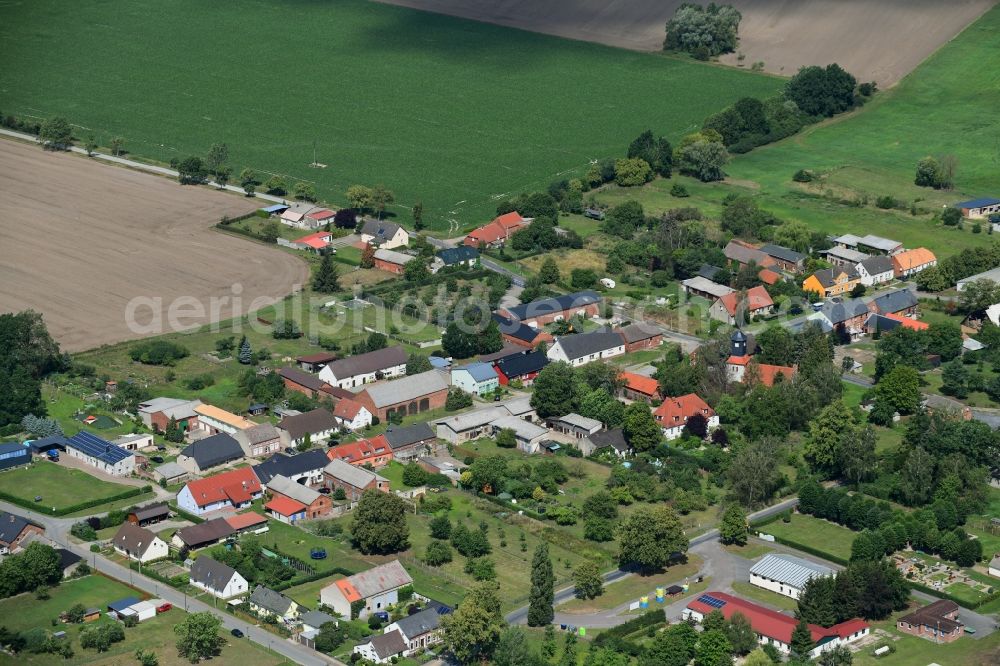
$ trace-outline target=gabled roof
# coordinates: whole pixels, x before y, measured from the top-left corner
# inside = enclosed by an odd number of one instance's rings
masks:
[[[936,256],[929,250],[925,248],[917,248],[897,253],[891,257],[894,267],[898,270],[903,271],[927,265],[936,262]]]
[[[250,444],[258,444],[270,441],[280,437],[280,434],[275,426],[269,423],[262,423],[241,432]]]
[[[965,208],[967,209],[978,208],[1000,204],[1000,199],[989,197],[984,197],[957,203],[953,206],[956,208]]]
[[[601,302],[601,296],[596,292],[589,290],[538,300],[506,309],[510,316],[523,321],[535,317],[560,313],[573,308],[577,308]]]
[[[793,378],[796,372],[796,368],[789,366],[782,366],[767,364],[760,364],[757,366],[758,376],[761,383],[765,386],[772,387],[777,380],[779,375],[785,380],[789,380]]]
[[[330,236],[330,232],[319,231],[302,237],[296,240],[295,243],[306,245],[315,249],[324,249],[328,244]]]
[[[128,521],[125,521],[112,539],[113,546],[120,549],[125,550],[133,555],[140,556],[146,553],[155,540],[159,540],[158,536],[150,530],[139,526]]]
[[[822,251],[822,253],[831,256],[853,263],[857,264],[869,257],[869,255],[852,248],[836,246]]]
[[[390,221],[366,218],[359,232],[364,235],[373,236],[377,242],[388,240],[394,237],[400,228],[400,225]]]
[[[479,362],[475,362],[465,365],[452,368],[452,373],[463,371],[468,373],[475,382],[483,382],[498,378],[496,372],[491,364]]]
[[[296,368],[282,368],[277,371],[280,376],[285,379],[314,391],[321,391],[326,387],[330,386],[322,380],[316,375],[306,372]]]
[[[339,459],[330,460],[324,468],[324,473],[355,488],[363,489],[376,480],[386,481],[386,479],[375,473],[358,466],[352,465]]]
[[[566,335],[558,338],[555,343],[560,346],[568,359],[573,360],[625,345],[620,335],[616,331],[603,330],[587,333]]]
[[[780,274],[770,269],[765,268],[758,271],[758,278],[767,285],[773,285],[779,282],[782,278]]]
[[[722,268],[705,263],[701,265],[696,274],[696,275],[712,281]]]
[[[914,307],[918,305],[918,301],[914,293],[908,289],[900,289],[877,296],[872,302],[878,313],[882,314],[895,313]]]
[[[751,567],[750,574],[759,576],[800,589],[812,578],[830,576],[834,574],[834,570],[829,567],[798,557],[781,553],[772,553],[765,556]]]
[[[706,278],[700,276],[696,276],[682,281],[682,285],[688,289],[703,293],[707,293],[717,298],[721,297],[727,294],[733,293],[734,290],[727,286],[716,283]]]
[[[306,504],[283,495],[276,496],[265,505],[265,509],[279,514],[288,517],[305,512],[308,508]]]
[[[335,378],[341,380],[358,375],[368,374],[406,364],[407,355],[403,347],[398,345],[353,356],[335,361],[326,366],[324,373],[331,372]]]
[[[706,420],[715,414],[714,410],[702,399],[697,395],[692,393],[683,396],[666,398],[663,402],[653,413],[656,421],[662,426],[671,427],[683,426],[689,418],[697,414],[703,415]]]
[[[477,249],[466,245],[462,245],[457,247],[443,249],[437,252],[437,255],[445,265],[452,265],[477,259],[480,255]]]
[[[608,430],[602,430],[588,435],[587,439],[594,445],[595,449],[599,449],[605,447],[611,447],[622,453],[628,452],[631,448],[624,436],[622,428],[616,428]]]
[[[428,608],[398,620],[395,623],[398,629],[406,638],[410,640],[438,629],[440,625],[440,615],[436,609],[432,608]]]
[[[417,257],[387,249],[380,248],[374,251],[374,259],[379,260],[398,265],[404,265],[418,258]]]
[[[0,543],[9,544],[13,543],[26,527],[36,524],[31,521],[19,515],[4,511],[0,513]]]
[[[315,434],[330,430],[335,430],[339,426],[338,422],[334,419],[333,412],[329,409],[321,407],[298,415],[284,417],[278,425],[280,429],[285,430],[293,440],[301,438],[308,434]]]
[[[378,408],[413,400],[440,391],[446,391],[449,385],[440,370],[432,370],[390,381],[368,385],[362,392],[368,396],[374,406]]]
[[[745,305],[747,311],[751,313],[764,308],[773,307],[774,304],[768,292],[761,286],[757,286],[748,290],[742,300],[740,292],[732,292],[721,297],[719,301],[730,316],[735,316],[741,305]]]
[[[311,610],[300,614],[299,619],[304,625],[318,629],[324,624],[331,622],[337,623],[337,619],[329,614],[316,610]]]
[[[859,262],[859,267],[863,267],[868,274],[873,276],[886,273],[891,273],[894,269],[892,261],[890,257],[882,255],[876,255]]]
[[[398,560],[394,560],[348,577],[334,582],[348,600],[364,599],[412,584],[413,580]]]
[[[329,460],[340,460],[353,464],[361,464],[375,457],[389,454],[391,450],[383,435],[379,435],[370,439],[363,439],[338,445],[327,449],[326,454]]]
[[[272,478],[268,484],[268,491],[272,493],[277,493],[288,497],[309,506],[322,496],[318,491],[280,475]]]
[[[372,637],[369,641],[373,650],[380,660],[386,660],[402,653],[408,649],[407,644],[398,630],[393,631]]]
[[[86,431],[82,431],[66,439],[66,446],[77,450],[86,455],[97,459],[106,464],[114,465],[134,455],[134,454]]]
[[[334,407],[333,411],[333,415],[338,418],[348,421],[353,421],[362,409],[366,409],[364,406],[355,400],[346,398],[338,401]]]
[[[237,573],[234,569],[225,564],[218,561],[207,555],[201,555],[195,560],[190,569],[189,577],[192,582],[198,582],[212,590],[221,591]]]
[[[497,369],[509,378],[516,378],[533,373],[538,372],[548,364],[549,360],[543,352],[537,350],[527,353],[521,353],[505,357],[498,360],[495,364]]]
[[[196,547],[204,544],[213,543],[229,536],[236,531],[225,518],[216,518],[204,522],[179,529],[175,534],[182,542],[190,547]]]
[[[249,597],[249,602],[255,605],[278,615],[283,615],[288,612],[294,602],[288,597],[276,591],[258,584]]]
[[[299,356],[295,360],[299,363],[307,363],[314,364],[321,363],[325,364],[336,360],[339,356],[334,352],[325,351],[312,354]],[[306,373],[301,373],[310,376],[313,376]]]
[[[836,280],[844,273],[847,280],[853,280],[860,279],[854,267],[833,267],[831,268],[817,270],[813,275],[820,283],[825,288],[829,288],[837,284]]]
[[[267,518],[255,512],[247,512],[230,516],[225,518],[226,523],[234,530],[238,531],[267,523]]]
[[[625,342],[629,344],[654,338],[663,335],[663,331],[654,325],[644,322],[636,322],[618,329]]]
[[[652,397],[659,393],[659,385],[656,379],[631,372],[623,372],[619,375],[625,382],[625,387],[638,393]]]
[[[950,633],[963,626],[961,622],[944,617],[960,610],[958,605],[952,600],[938,600],[911,613],[900,617],[898,621],[918,626],[925,626],[937,629],[945,633]]]
[[[169,516],[169,505],[165,502],[160,502],[138,507],[130,513],[135,515],[137,520],[142,521],[150,519]]]
[[[868,308],[866,303],[860,299],[846,299],[838,302],[825,302],[821,311],[823,315],[832,325],[836,326],[849,320],[868,313]]]
[[[532,346],[538,338],[551,339],[550,335],[539,328],[534,328],[515,318],[509,318],[497,313],[493,313],[493,318],[498,324],[501,333],[522,341]],[[487,357],[481,357],[482,361]]]
[[[325,220],[334,217],[335,213],[328,209],[318,209],[307,214],[306,217],[316,220]]]
[[[857,240],[860,245],[874,248],[881,251],[890,252],[900,247],[901,243],[897,241],[869,234]]]
[[[328,461],[324,451],[317,449],[314,449],[291,456],[281,453],[277,453],[267,460],[253,467],[254,472],[262,484],[266,485],[272,478],[278,475],[283,475],[290,478],[299,475],[311,473],[317,473],[325,467]]]
[[[774,244],[765,244],[759,249],[769,256],[790,263],[797,263],[805,260],[807,255],[786,247]]]
[[[226,424],[238,429],[245,429],[255,426],[255,422],[212,405],[206,404],[201,404],[195,408],[195,412],[201,416],[212,418]]]
[[[261,493],[261,485],[252,468],[247,467],[231,470],[205,478],[188,482],[185,487],[189,490],[196,504],[200,507],[224,501],[237,503],[249,500],[253,494]]]
[[[772,257],[766,253],[747,244],[736,240],[731,240],[724,249],[723,253],[728,259],[744,265],[752,262],[761,267],[774,266],[776,263]]]
[[[602,423],[598,420],[583,416],[576,413],[570,413],[554,419],[556,421],[577,428],[589,431],[597,430],[602,427]]]
[[[243,451],[238,441],[230,435],[225,433],[219,433],[197,441],[193,443],[181,451],[181,455],[193,458],[198,465],[199,469],[203,470],[223,464],[243,457]]]
[[[385,439],[393,450],[403,448],[421,442],[433,439],[436,437],[434,430],[425,422],[406,426],[389,426],[384,435]]]

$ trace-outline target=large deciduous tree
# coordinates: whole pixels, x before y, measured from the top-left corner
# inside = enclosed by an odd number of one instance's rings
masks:
[[[221,619],[206,611],[189,614],[185,619],[174,626],[174,632],[177,637],[176,645],[179,655],[186,658],[192,663],[211,658],[220,654],[222,648],[226,641],[219,633],[222,623]]]
[[[351,528],[352,537],[355,547],[365,554],[388,554],[407,549],[409,532],[405,517],[406,506],[403,500],[396,495],[375,490],[367,490],[362,495],[360,502],[355,510]]]
[[[644,572],[651,572],[665,567],[675,555],[686,554],[689,543],[679,519],[672,508],[665,506],[649,507],[641,506],[619,524],[617,532],[620,546],[619,562],[622,567],[635,567]]]
[[[498,595],[498,585],[494,582],[484,582],[470,591],[454,613],[441,617],[444,647],[460,664],[471,664],[480,663],[490,658],[496,650],[505,626],[502,614],[502,605]]]

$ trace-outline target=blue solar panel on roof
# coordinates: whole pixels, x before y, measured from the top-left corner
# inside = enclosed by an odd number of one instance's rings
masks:
[[[119,447],[88,432],[82,431],[66,440],[70,446],[79,450],[86,455],[96,458],[109,464],[115,464],[127,458],[132,454]]]
[[[698,601],[710,606],[714,608],[720,608],[725,605],[726,602],[706,594],[699,596]]]

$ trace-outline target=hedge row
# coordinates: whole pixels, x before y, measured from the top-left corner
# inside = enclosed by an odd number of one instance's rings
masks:
[[[176,504],[169,504],[170,509],[179,516],[195,524],[200,524],[205,522],[205,519],[204,519],[179,508]]]
[[[651,626],[666,622],[665,609],[659,608],[648,611],[642,615],[607,630],[602,633],[593,640],[593,645],[597,647],[601,647],[606,643],[614,638],[621,638]]]
[[[108,503],[131,498],[143,494],[152,492],[152,486],[147,485],[138,488],[133,487],[126,491],[107,497],[94,499],[46,512],[38,503],[0,491],[0,499],[36,512],[57,516],[61,516]]]
[[[295,577],[291,580],[281,582],[271,588],[277,591],[281,591],[289,588],[295,586],[323,579],[336,574],[340,574],[346,577],[354,574],[357,572],[341,567],[336,567],[322,571],[318,571],[303,577]]]
[[[989,595],[975,602],[970,602],[949,593],[929,587],[914,581],[908,581],[909,585],[914,589],[925,593],[940,599],[950,600],[970,610],[974,610],[999,598],[1000,598],[1000,590],[996,591]]]
[[[219,223],[214,226],[219,229],[229,233],[233,233],[241,235],[266,243],[273,243],[269,239],[260,234],[254,232],[241,227],[231,226]]]
[[[849,562],[848,560],[805,544],[786,538],[773,535],[776,542],[810,554],[825,560],[839,564],[842,566],[847,566]]]

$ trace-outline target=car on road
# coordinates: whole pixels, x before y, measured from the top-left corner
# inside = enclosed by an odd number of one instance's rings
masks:
[[[237,638],[241,638],[244,637],[244,632],[237,628],[235,628],[231,630],[231,635]]]

